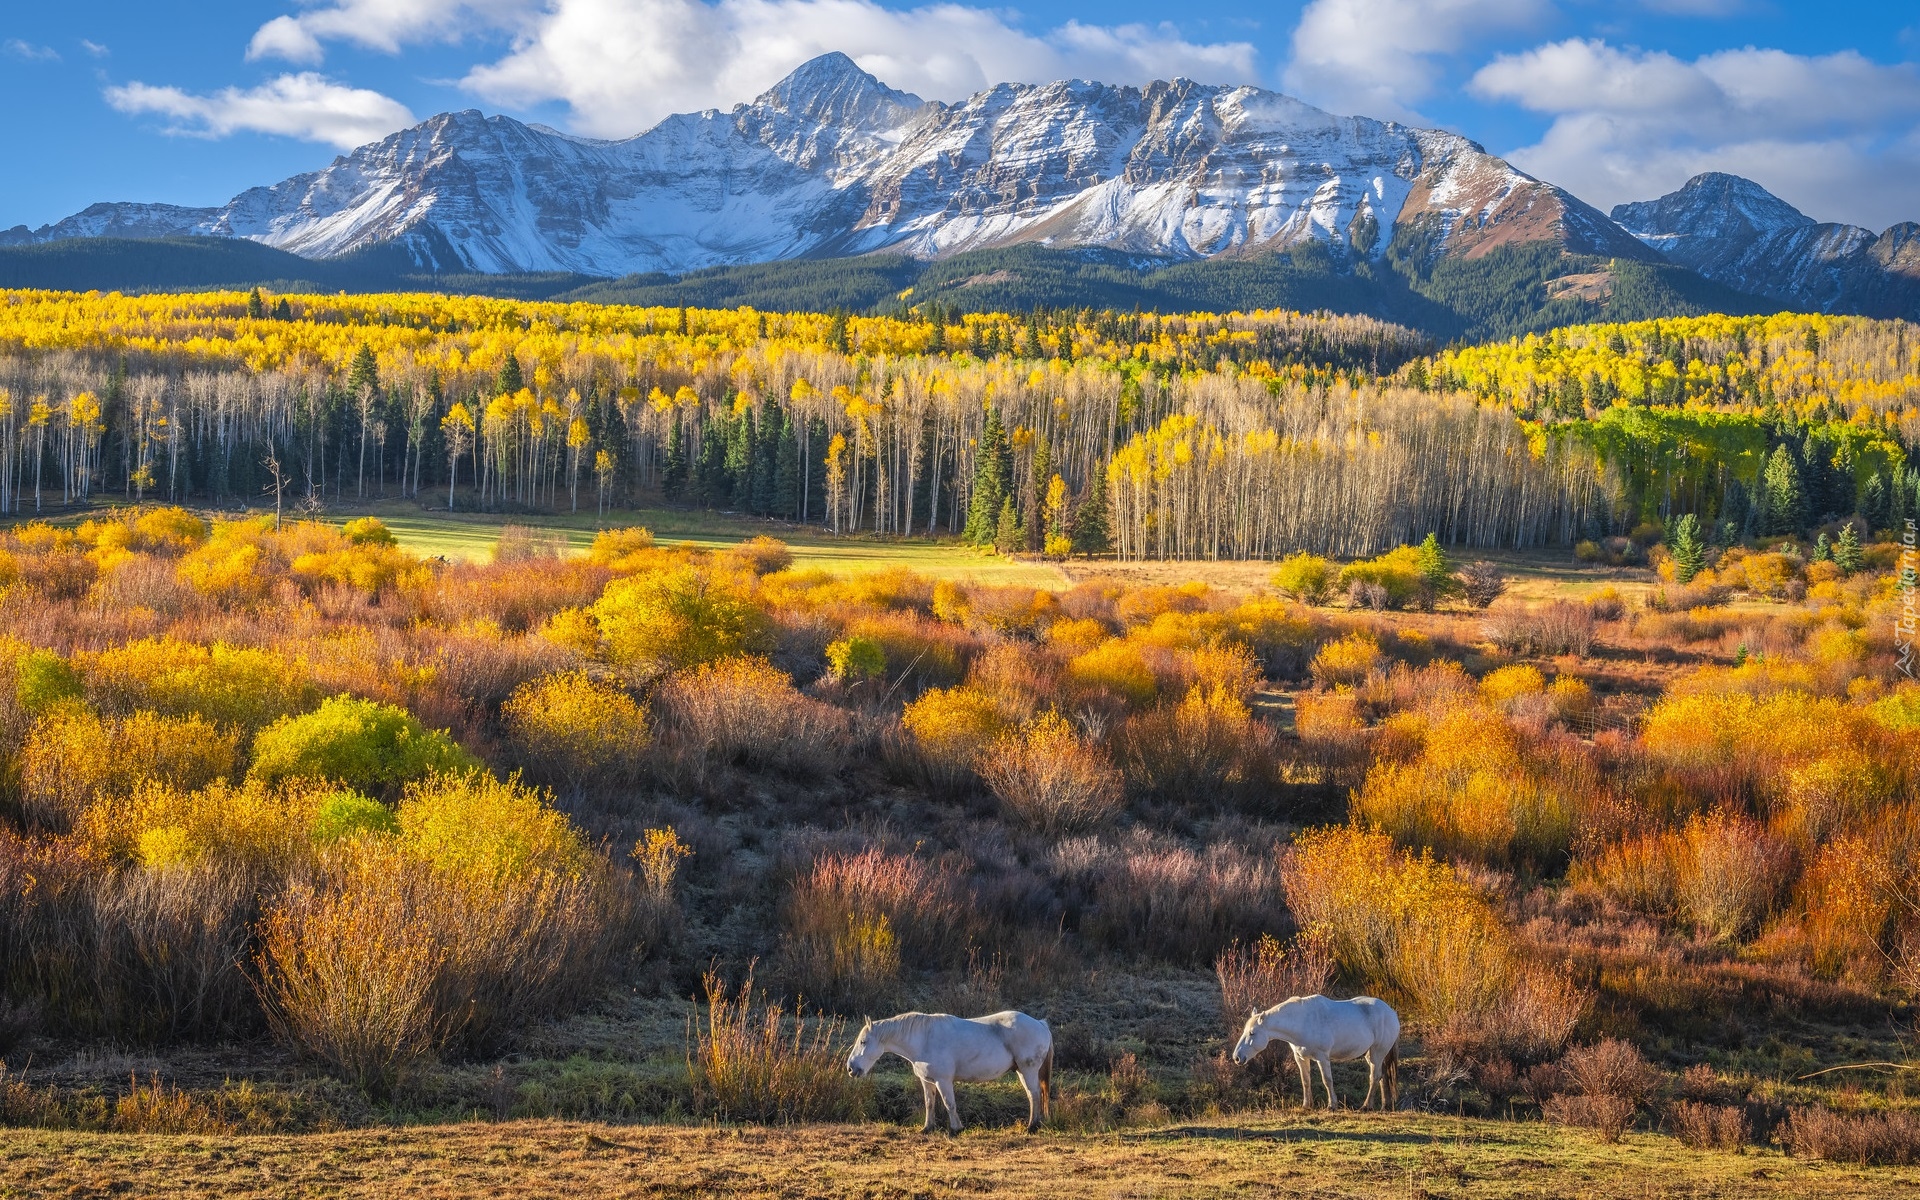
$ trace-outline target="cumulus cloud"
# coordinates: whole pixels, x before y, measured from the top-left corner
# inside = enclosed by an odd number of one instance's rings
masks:
[[[524,105],[555,100],[569,105],[577,129],[604,137],[635,133],[670,113],[731,105],[763,91],[804,61],[832,50],[843,51],[884,83],[928,98],[954,100],[1002,81],[1037,82],[1076,76],[1112,82],[1139,82],[1182,75],[1218,82],[1243,82],[1256,78],[1255,53],[1246,43],[1200,45],[1186,42],[1168,27],[1066,25],[1040,37],[1011,28],[998,13],[948,3],[899,12],[862,0],[559,0],[505,58],[473,69],[463,83],[495,103]]]
[[[1066,24],[1037,35],[1017,28],[1003,12],[945,2],[901,11],[863,0],[341,0],[336,4],[270,20],[255,33],[248,56],[309,64],[321,61],[326,41],[347,41],[392,53],[406,43],[455,39],[478,27],[507,32],[513,44],[503,58],[475,66],[461,82],[489,103],[524,106],[557,101],[570,109],[574,129],[598,136],[630,136],[674,112],[731,106],[766,89],[808,58],[839,49],[889,85],[933,99],[957,99],[1000,81],[1041,82],[1076,76],[1111,82],[1140,82],[1183,75],[1211,82],[1252,82],[1258,78],[1257,53],[1245,42],[1192,43],[1171,26]]]
[[[1600,207],[1664,194],[1702,170],[1720,170],[1751,177],[1817,219],[1850,221],[1878,228],[1920,215],[1920,71],[1910,64],[1882,65],[1851,51],[1816,57],[1748,47],[1685,60],[1667,53],[1618,48],[1598,39],[1571,39],[1496,58],[1474,75],[1468,90],[1483,99],[1509,101],[1555,118],[1540,142],[1509,155],[1523,169],[1562,184]]]
[[[173,87],[158,87],[136,82],[107,89],[106,98],[117,110],[130,114],[156,114],[168,119],[169,133],[218,138],[245,131],[288,136],[350,149],[415,123],[415,118],[404,105],[378,92],[342,86],[312,71],[281,76],[253,89],[227,88],[210,95],[195,95]]]
[[[1552,13],[1551,0],[1313,0],[1303,12],[1292,39],[1292,59],[1283,76],[1288,91],[1335,111],[1420,122],[1416,106],[1439,87],[1445,57],[1469,48],[1490,35],[1532,28]]]

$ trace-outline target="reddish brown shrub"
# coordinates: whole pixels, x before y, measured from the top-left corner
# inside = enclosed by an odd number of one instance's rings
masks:
[[[1098,748],[1081,738],[1070,723],[1054,712],[1048,712],[1017,733],[1004,734],[978,763],[979,773],[1014,821],[1051,836],[1102,825],[1116,817],[1122,806],[1121,778]]]
[[[1685,1144],[1695,1149],[1714,1149],[1732,1152],[1739,1152],[1751,1138],[1751,1125],[1744,1108],[1737,1106],[1724,1106],[1685,1100],[1675,1104],[1668,1112],[1668,1123],[1677,1137]]]
[[[1776,1135],[1794,1154],[1810,1158],[1864,1165],[1911,1165],[1920,1162],[1920,1114],[1909,1111],[1893,1111],[1878,1113],[1843,1114],[1824,1107],[1795,1107]]]

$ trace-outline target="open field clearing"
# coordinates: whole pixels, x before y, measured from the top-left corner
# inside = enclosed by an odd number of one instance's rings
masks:
[[[1390,1200],[1414,1197],[1579,1198],[1632,1200],[1818,1196],[1832,1200],[1898,1200],[1920,1194],[1915,1172],[1809,1162],[1762,1150],[1742,1155],[1688,1150],[1670,1138],[1639,1133],[1607,1146],[1587,1134],[1542,1124],[1404,1115],[1275,1120],[1243,1117],[1089,1135],[971,1130],[952,1140],[898,1127],[828,1125],[780,1129],[724,1129],[534,1121],[463,1124],[278,1137],[129,1136],[0,1130],[0,1197],[139,1196],[516,1198],[563,1195],[625,1197],[962,1197],[1189,1197],[1290,1196]]]

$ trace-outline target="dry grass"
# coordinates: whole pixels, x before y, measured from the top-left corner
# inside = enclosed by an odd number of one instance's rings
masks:
[[[900,1125],[833,1125],[778,1129],[614,1125],[540,1120],[239,1138],[207,1135],[143,1136],[0,1129],[6,1188],[15,1196],[93,1195],[291,1197],[333,1194],[451,1200],[587,1195],[624,1197],[959,1196],[989,1193],[1007,1200],[1048,1200],[1064,1196],[1201,1198],[1249,1195],[1308,1195],[1356,1200],[1394,1200],[1441,1195],[1486,1200],[1575,1195],[1603,1200],[1689,1200],[1701,1196],[1881,1200],[1920,1196],[1920,1181],[1895,1168],[1850,1169],[1772,1154],[1697,1152],[1661,1135],[1629,1135],[1618,1145],[1597,1144],[1589,1133],[1550,1126],[1398,1114],[1319,1116],[1301,1119],[1227,1118],[1100,1135],[972,1129],[957,1139],[929,1138]]]

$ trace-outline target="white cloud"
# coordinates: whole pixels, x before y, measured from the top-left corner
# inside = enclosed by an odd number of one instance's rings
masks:
[[[577,129],[605,137],[636,133],[670,113],[733,105],[763,91],[803,62],[822,53],[841,50],[884,83],[932,99],[955,100],[999,82],[1043,82],[1077,76],[1111,82],[1140,82],[1182,75],[1229,83],[1256,79],[1255,51],[1245,43],[1192,44],[1168,27],[1067,25],[1038,37],[1009,26],[998,12],[947,3],[899,12],[865,0],[558,0],[504,59],[472,69],[463,83],[495,103],[525,105],[558,100],[570,106]]]
[[[60,54],[51,47],[32,44],[17,38],[6,40],[4,47],[10,55],[28,61],[36,61],[57,62],[61,60]]]
[[[257,31],[248,51],[249,58],[279,57],[298,62],[317,61],[323,41],[344,41],[389,53],[398,53],[404,45],[432,41],[458,41],[466,32],[521,28],[538,9],[538,0],[336,0],[324,6],[313,6],[301,15],[276,17]]]
[[[1073,21],[1042,34],[1026,33],[1001,11],[942,2],[900,11],[866,0],[343,0],[269,22],[256,31],[248,57],[319,62],[327,41],[347,41],[392,53],[409,43],[453,40],[478,28],[510,33],[513,48],[499,60],[474,66],[462,83],[492,103],[523,106],[556,101],[568,105],[576,130],[600,136],[628,136],[675,112],[730,106],[758,94],[812,56],[839,49],[890,86],[948,101],[1003,81],[1042,82],[1072,76],[1136,83],[1183,74],[1211,82],[1253,82],[1259,77],[1255,50],[1247,42],[1191,43],[1169,25],[1097,26]]]
[[[82,37],[80,44],[92,57],[107,57],[110,53],[110,49],[106,46]]]
[[[245,131],[280,135],[331,144],[344,150],[359,146],[416,122],[407,107],[377,92],[338,85],[320,74],[306,72],[281,76],[251,90],[227,88],[211,95],[194,95],[173,87],[156,87],[137,82],[106,89],[106,98],[117,110],[131,114],[153,113],[169,118],[169,133],[218,138]]]
[[[1467,49],[1489,35],[1532,28],[1552,13],[1552,0],[1311,0],[1293,34],[1293,58],[1283,77],[1287,89],[1300,97],[1341,112],[1412,121],[1422,121],[1414,106],[1435,92],[1445,56]]]
[[[1722,170],[1752,178],[1818,219],[1851,221],[1880,228],[1899,220],[1920,219],[1920,72],[1913,65],[1879,65],[1850,50],[1817,58],[1752,47],[1709,54],[1689,62],[1666,53],[1617,48],[1599,40],[1572,39],[1497,58],[1476,73],[1468,90],[1486,100],[1506,100],[1555,118],[1540,142],[1509,155],[1521,168],[1561,184],[1601,207],[1665,194],[1699,171]]]
[[[250,41],[246,54],[247,61],[254,61],[264,58],[276,58],[300,64],[316,64],[324,60],[325,50],[318,38],[296,18],[282,15],[268,22],[257,30]]]

